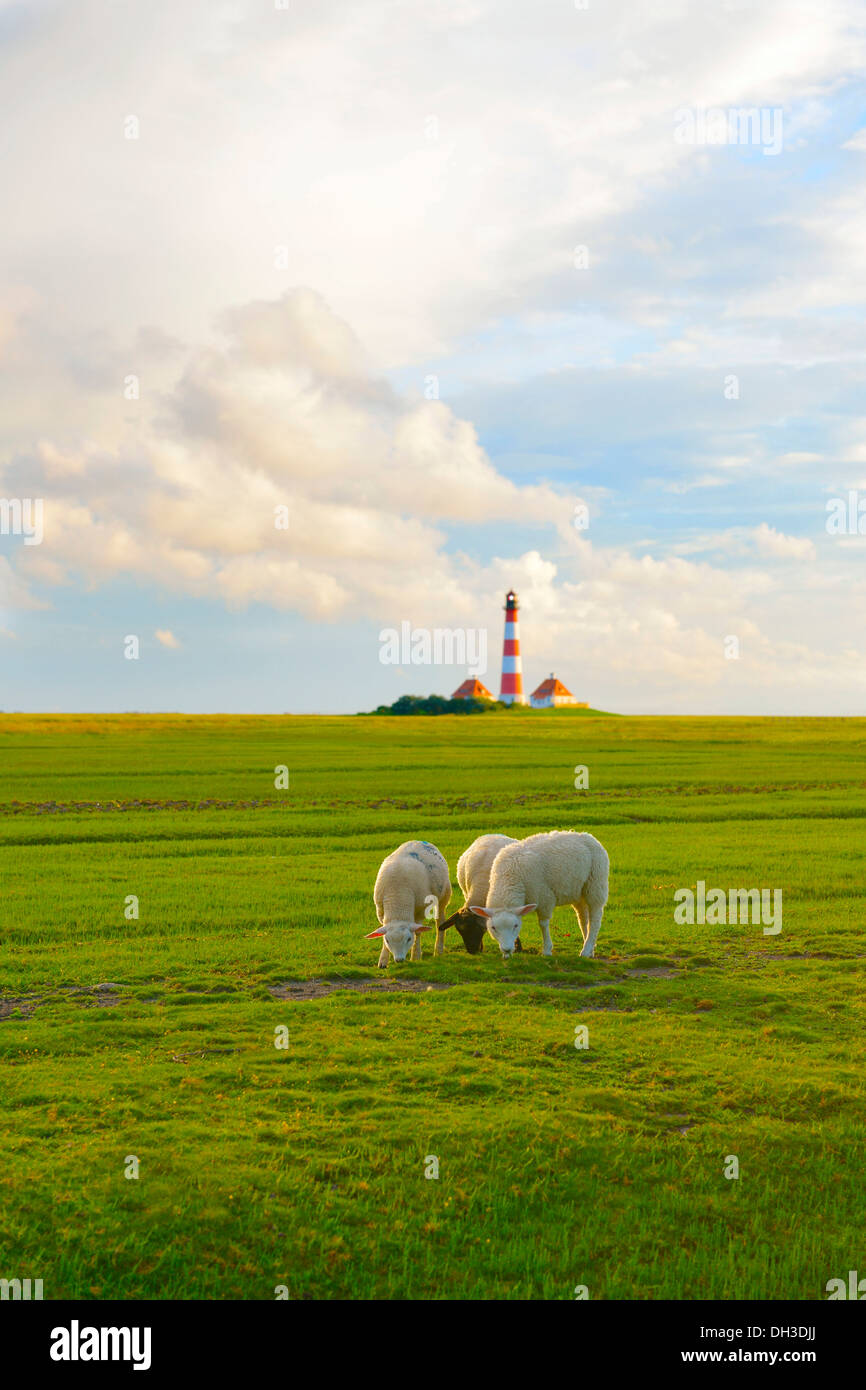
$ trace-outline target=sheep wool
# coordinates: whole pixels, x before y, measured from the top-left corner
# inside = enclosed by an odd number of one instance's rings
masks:
[[[523,917],[536,910],[543,939],[543,955],[553,954],[549,923],[556,906],[571,905],[576,913],[584,942],[581,956],[592,958],[608,896],[609,856],[598,840],[587,832],[553,831],[532,836],[501,848],[493,863],[486,907],[480,915],[486,917],[488,933],[496,939],[504,956],[513,953]]]
[[[387,965],[389,952],[396,961],[404,961],[411,950],[411,960],[421,960],[420,932],[440,921],[450,901],[452,893],[448,864],[439,850],[429,842],[413,840],[402,844],[382,862],[376,880],[373,897],[380,927],[367,936],[382,939],[382,948],[377,964],[383,968]]]
[[[435,954],[442,955],[446,929],[455,926],[468,952],[474,954],[482,950],[486,926],[485,919],[473,912],[470,903],[485,905],[487,901],[491,868],[497,853],[506,845],[517,843],[513,838],[502,834],[488,834],[478,837],[463,853],[457,863],[457,879],[464,897],[464,906],[445,921],[440,921],[435,947]],[[518,951],[522,949],[518,938],[516,945]]]

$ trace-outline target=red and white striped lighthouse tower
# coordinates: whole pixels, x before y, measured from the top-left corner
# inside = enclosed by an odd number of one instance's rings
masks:
[[[512,589],[506,594],[503,654],[500,694],[500,700],[507,703],[525,704],[522,679],[522,665],[520,652],[517,597]]]

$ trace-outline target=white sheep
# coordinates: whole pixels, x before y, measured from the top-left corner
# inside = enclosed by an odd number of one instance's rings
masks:
[[[523,916],[536,910],[543,939],[543,955],[553,954],[549,925],[555,906],[573,905],[584,942],[580,955],[589,958],[593,955],[608,895],[609,856],[600,843],[592,834],[567,831],[553,831],[532,836],[502,848],[493,862],[486,906],[472,905],[472,911],[486,919],[488,933],[498,942],[504,959],[513,955]]]
[[[431,917],[437,924],[447,907],[452,895],[449,869],[446,861],[438,849],[429,842],[413,840],[402,844],[384,860],[378,872],[373,895],[380,927],[367,935],[368,939],[383,938],[378,966],[384,968],[388,963],[388,952],[397,961],[404,961],[411,948],[411,960],[420,960],[422,953],[419,933],[432,927]]]
[[[464,896],[464,906],[446,920],[439,923],[435,948],[435,955],[442,955],[446,929],[455,926],[468,952],[474,954],[482,951],[486,925],[485,919],[474,912],[471,903],[486,905],[493,862],[500,849],[509,844],[518,843],[513,838],[502,834],[487,834],[476,838],[460,857],[457,866],[457,879]],[[519,937],[515,945],[518,951],[522,949]]]

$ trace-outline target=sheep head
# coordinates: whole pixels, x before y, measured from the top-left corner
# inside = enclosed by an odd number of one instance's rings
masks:
[[[392,922],[365,935],[367,939],[384,938],[384,944],[396,963],[405,961],[413,947],[416,933],[430,929],[430,923]]]
[[[467,952],[475,954],[483,950],[483,943],[486,927],[484,919],[468,906],[464,906],[439,925],[439,931],[443,932],[448,928],[454,926],[460,934]]]
[[[471,911],[485,920],[486,930],[499,946],[503,959],[509,959],[519,946],[519,935],[523,916],[537,909],[537,904],[533,903],[517,909],[487,909],[473,905]]]

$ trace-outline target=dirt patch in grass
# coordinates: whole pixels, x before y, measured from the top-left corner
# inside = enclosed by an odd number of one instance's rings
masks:
[[[20,998],[9,998],[0,1000],[0,1021],[12,1016],[17,1012],[26,1017],[30,1016],[41,1001],[39,996],[32,995]]]
[[[252,798],[110,798],[102,801],[82,800],[11,801],[0,804],[0,816],[45,816],[142,812],[195,812],[276,809],[287,813],[290,809],[329,810],[333,808],[369,810],[417,810],[441,812],[510,807],[554,806],[562,803],[562,792],[532,791],[515,797],[511,794],[493,793],[478,799],[462,796],[421,797],[417,795],[352,799],[306,798],[291,805],[285,798],[264,797]],[[613,802],[664,796],[723,797],[734,795],[774,796],[799,791],[845,791],[864,787],[865,783],[817,780],[813,782],[777,783],[770,785],[748,786],[726,783],[699,785],[687,782],[667,783],[650,782],[634,790],[619,787],[593,792],[594,799]],[[643,823],[657,818],[631,814],[626,817],[630,822]],[[660,890],[671,885],[666,885],[652,885]]]
[[[301,1000],[323,997],[334,992],[347,990],[380,994],[390,993],[439,991],[470,983],[475,987],[494,990],[504,985],[508,986],[510,994],[516,995],[519,988],[574,991],[598,988],[615,984],[616,980],[599,980],[588,983],[565,981],[547,981],[535,979],[517,980],[510,978],[497,981],[458,981],[429,983],[425,981],[409,979],[359,980],[333,980],[313,979],[306,981],[291,981],[268,987],[269,994],[278,999]]]
[[[439,983],[430,983],[414,980],[386,979],[381,981],[371,980],[334,980],[313,979],[306,981],[293,981],[274,986],[267,986],[273,997],[283,1000],[300,1001],[323,997],[337,991],[349,991],[374,993],[415,992],[450,989],[453,984]]]
[[[67,991],[70,994],[92,996],[92,1002],[98,1007],[109,1007],[117,1005],[120,1001],[118,992],[122,986],[111,982],[104,982],[91,987],[74,987]]]
[[[284,799],[270,798],[258,798],[249,800],[185,799],[157,800],[153,799],[118,799],[101,802],[82,801],[64,802],[51,801],[41,802],[13,802],[0,805],[0,815],[46,816],[51,815],[123,813],[136,812],[176,812],[226,810],[233,811],[251,809],[288,809],[288,804]]]
[[[92,987],[72,986],[57,992],[65,996],[88,996],[84,1001],[86,1006],[109,1007],[119,1004],[120,1000],[118,992],[121,986],[108,982],[104,982]],[[35,994],[16,999],[12,998],[0,999],[0,1021],[12,1016],[18,1011],[21,1015],[28,1017],[33,1014],[36,1008],[46,1002],[46,996]]]

